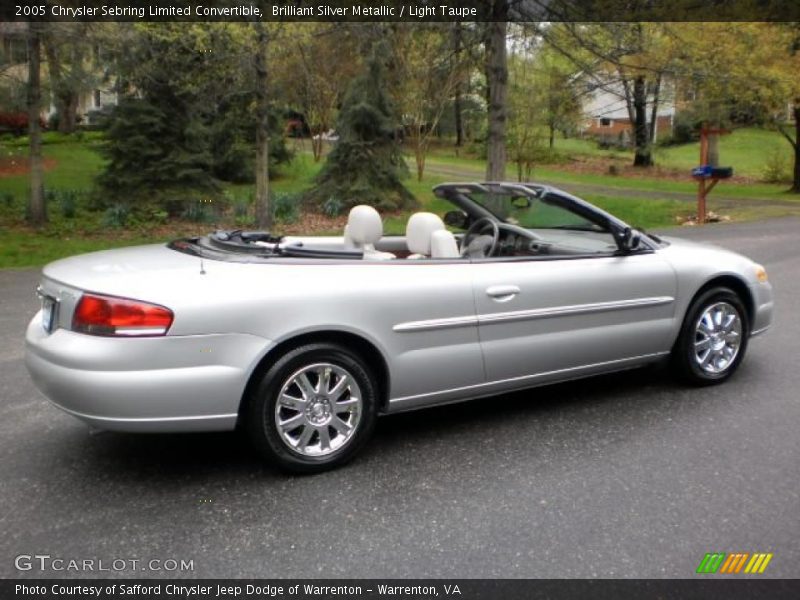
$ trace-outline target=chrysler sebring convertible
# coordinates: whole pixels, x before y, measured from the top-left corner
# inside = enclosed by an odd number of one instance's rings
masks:
[[[47,264],[38,291],[42,306],[27,329],[26,364],[37,387],[58,407],[98,429],[138,432],[246,430],[262,455],[283,469],[299,472],[322,471],[350,460],[368,440],[380,415],[466,400],[670,360],[676,374],[689,384],[708,385],[727,381],[742,362],[749,340],[769,328],[773,310],[772,292],[764,267],[726,249],[646,234],[569,193],[544,185],[500,183],[438,185],[431,205],[441,210],[411,214],[404,236],[384,236],[381,217],[371,206],[354,206],[340,236],[316,237],[275,236],[265,232],[223,231],[169,243],[92,253]]]

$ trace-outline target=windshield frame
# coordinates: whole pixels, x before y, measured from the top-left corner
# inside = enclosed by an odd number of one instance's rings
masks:
[[[466,213],[471,221],[481,218],[490,218],[507,225],[518,227],[503,220],[472,197],[473,192],[482,192],[511,193],[539,198],[547,197],[548,201],[557,204],[595,224],[606,229],[614,235],[615,239],[627,229],[636,229],[611,214],[561,189],[538,183],[515,183],[495,182],[483,183],[472,182],[468,183],[444,183],[433,188],[434,194],[447,200]],[[642,238],[642,249],[652,251],[659,248],[660,244],[645,234]]]

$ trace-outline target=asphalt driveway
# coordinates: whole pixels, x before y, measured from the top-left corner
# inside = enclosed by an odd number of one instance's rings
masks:
[[[654,368],[381,419],[375,439],[358,460],[342,470],[310,477],[288,477],[260,464],[237,434],[171,435],[90,434],[85,426],[50,406],[33,388],[23,365],[23,331],[36,308],[34,271],[0,271],[0,546],[0,577],[59,576],[54,571],[16,571],[15,556],[41,554],[64,559],[193,561],[193,570],[173,574],[192,577],[691,577],[706,552],[773,552],[765,577],[800,577],[800,290],[800,219],[673,230],[671,234],[710,241],[745,253],[766,265],[778,299],[774,329],[751,344],[746,362],[733,380],[719,388],[691,389],[673,383],[665,373]],[[121,574],[158,577],[166,573],[135,569]],[[85,577],[110,574],[85,571]]]

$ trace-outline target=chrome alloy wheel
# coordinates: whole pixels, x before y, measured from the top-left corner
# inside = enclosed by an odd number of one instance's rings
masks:
[[[303,456],[312,457],[328,455],[342,448],[349,442],[357,428],[362,412],[362,394],[354,376],[344,369],[331,363],[316,363],[302,368],[292,374],[283,384],[275,406],[275,424],[281,439],[291,450]]]
[[[742,343],[742,319],[736,308],[727,302],[717,302],[707,307],[702,313],[695,326],[694,347],[694,358],[701,369],[707,373],[714,375],[722,373],[732,365],[738,354]]]

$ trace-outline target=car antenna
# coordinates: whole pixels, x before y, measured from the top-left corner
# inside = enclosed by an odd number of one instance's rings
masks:
[[[205,276],[206,272],[204,268],[204,263],[203,258],[200,258],[200,274]]]

